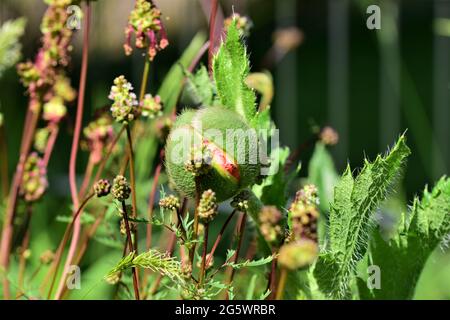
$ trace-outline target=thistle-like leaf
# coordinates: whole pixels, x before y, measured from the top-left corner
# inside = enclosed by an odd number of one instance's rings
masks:
[[[222,105],[237,112],[249,123],[251,123],[256,113],[256,97],[254,92],[247,85],[245,81],[249,71],[249,62],[246,49],[240,38],[239,32],[236,26],[236,20],[234,20],[228,28],[226,39],[222,44],[218,52],[213,61],[213,74],[217,89],[218,96]]]
[[[379,232],[375,232],[371,245],[371,252],[372,264],[377,265],[381,271],[381,288],[368,291],[366,284],[360,286],[360,294],[362,298],[389,299],[409,299],[413,298],[416,285],[422,271],[427,260],[436,247],[450,234],[450,179],[443,177],[437,183],[431,192],[426,187],[421,200],[415,199],[409,216],[403,213],[396,233],[389,241],[385,241]]]
[[[365,165],[357,177],[353,178],[349,166],[335,189],[334,201],[331,206],[329,226],[329,245],[320,256],[315,268],[315,275],[320,288],[323,292],[333,298],[349,298],[349,288],[356,265],[365,254],[369,244],[369,237],[373,224],[373,214],[380,204],[386,197],[403,166],[410,151],[405,142],[405,137],[401,136],[391,151],[384,157],[378,156],[374,162],[365,161]]]

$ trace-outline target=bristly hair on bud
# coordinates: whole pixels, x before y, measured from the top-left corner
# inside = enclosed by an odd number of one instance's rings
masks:
[[[179,198],[173,195],[170,195],[160,199],[159,204],[161,208],[169,210],[176,210],[180,208],[180,202]]]
[[[120,175],[119,175],[114,178],[111,193],[116,200],[120,201],[124,201],[129,198],[129,197],[131,193],[131,189],[129,184],[127,180],[124,176]]]
[[[124,46],[125,54],[129,56],[132,52],[131,40],[133,33],[135,36],[135,46],[140,49],[147,48],[148,56],[151,62],[158,52],[168,46],[169,43],[167,37],[161,18],[161,12],[151,1],[145,0],[137,0],[134,8],[131,12],[129,17],[128,24],[125,30],[126,40]]]
[[[114,84],[111,88],[109,99],[114,101],[110,109],[115,120],[122,123],[128,123],[132,121],[137,117],[138,113],[138,108],[137,110],[138,103],[136,95],[133,91],[133,87],[130,82],[127,81],[123,75],[122,75],[114,79]]]
[[[211,189],[204,191],[201,197],[198,207],[198,214],[200,218],[204,223],[208,223],[212,221],[214,219],[218,212],[218,206],[215,194]]]

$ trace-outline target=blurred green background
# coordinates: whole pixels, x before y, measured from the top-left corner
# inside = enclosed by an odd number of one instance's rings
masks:
[[[443,174],[447,174],[450,163],[449,129],[450,113],[450,19],[450,1],[438,0],[370,1],[358,0],[221,0],[221,6],[226,17],[234,11],[249,16],[254,24],[247,42],[252,63],[252,71],[269,70],[274,75],[275,95],[272,111],[280,131],[282,142],[294,149],[311,136],[311,125],[332,125],[340,133],[340,142],[333,150],[338,171],[342,172],[348,162],[354,167],[360,166],[364,155],[372,159],[394,142],[397,136],[406,130],[409,144],[413,152],[409,160],[402,191],[397,192],[408,199],[421,192],[425,184],[430,184]],[[122,73],[134,83],[139,83],[143,62],[139,52],[128,58],[123,54],[124,28],[134,1],[116,0],[99,0],[94,5],[85,117],[85,124],[96,109],[108,104],[107,95],[113,79]],[[165,0],[156,2],[165,16],[170,46],[156,57],[151,70],[150,91],[155,94],[164,76],[198,30],[207,28],[207,20],[198,0]],[[13,68],[0,81],[0,102],[5,121],[11,175],[17,158],[27,100]],[[0,0],[0,22],[24,15],[28,21],[26,33],[22,40],[24,58],[32,58],[39,46],[39,25],[45,6],[41,0]],[[69,196],[67,177],[72,128],[75,112],[72,106],[62,127],[63,133],[59,136],[49,170],[50,190],[53,200]],[[450,299],[450,257],[439,250],[431,259],[420,281],[417,298]],[[299,45],[285,54],[278,49],[273,31],[295,26],[299,32]],[[369,30],[365,24],[369,15],[366,10],[369,4],[378,4],[381,9],[381,30]],[[79,31],[74,42],[74,56],[70,72],[74,86],[78,83],[80,59],[81,35]],[[87,162],[87,154],[80,152],[78,168]],[[47,210],[58,209],[61,205],[56,202],[46,202]],[[312,149],[301,155],[306,168]]]

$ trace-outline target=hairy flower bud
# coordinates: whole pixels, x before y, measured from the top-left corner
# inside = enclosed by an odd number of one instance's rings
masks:
[[[179,116],[167,140],[165,152],[166,160],[166,168],[171,182],[179,193],[190,198],[194,198],[197,192],[202,192],[209,189],[215,190],[218,202],[223,201],[234,196],[247,187],[255,183],[257,177],[260,173],[260,159],[258,147],[259,143],[258,137],[241,116],[235,112],[222,107],[209,107],[195,111],[186,111]],[[187,160],[192,161],[192,155],[196,155],[199,150],[204,150],[208,152],[211,158],[209,172],[200,176],[194,175],[186,168]],[[239,138],[243,134],[247,137]],[[206,162],[203,157],[202,163]]]
[[[119,175],[114,178],[111,193],[116,200],[120,201],[124,201],[130,197],[131,191],[130,185],[129,185],[127,180],[124,176],[120,175]]]
[[[201,197],[198,207],[198,214],[201,220],[206,223],[211,222],[217,214],[218,212],[218,207],[216,198],[215,193],[210,189],[205,191],[204,191]]]
[[[316,241],[317,239],[317,221],[319,217],[319,212],[317,206],[317,189],[313,185],[308,185],[298,192],[295,201],[291,204],[290,211],[292,235],[295,239],[310,239]]]

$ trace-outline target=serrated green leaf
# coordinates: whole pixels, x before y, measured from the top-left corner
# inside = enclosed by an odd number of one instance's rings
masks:
[[[392,239],[385,241],[379,232],[375,232],[371,245],[371,251],[372,263],[381,268],[381,288],[372,290],[364,293],[364,288],[360,288],[360,294],[363,293],[363,298],[385,299],[409,299],[413,298],[416,285],[422,271],[429,257],[434,250],[450,232],[450,179],[443,177],[437,183],[430,193],[426,187],[421,200],[415,198],[409,218],[403,214],[396,233]]]
[[[227,31],[227,36],[225,41],[221,46],[213,60],[213,74],[217,89],[218,96],[222,105],[225,107],[235,111],[241,115],[250,124],[256,113],[256,97],[253,91],[249,88],[245,82],[247,76],[249,72],[249,61],[247,55],[246,49],[240,38],[239,32],[236,26],[236,19],[231,24]]]
[[[373,224],[373,213],[378,207],[381,201],[385,199],[395,180],[405,163],[410,151],[405,142],[405,137],[401,136],[394,147],[385,157],[379,156],[371,163],[366,160],[363,168],[357,177],[353,178],[349,166],[335,189],[334,202],[331,207],[329,225],[330,242],[328,247],[320,256],[315,268],[315,273],[320,289],[333,298],[347,298],[351,297],[349,290],[357,262],[364,256],[369,244],[369,237]]]

